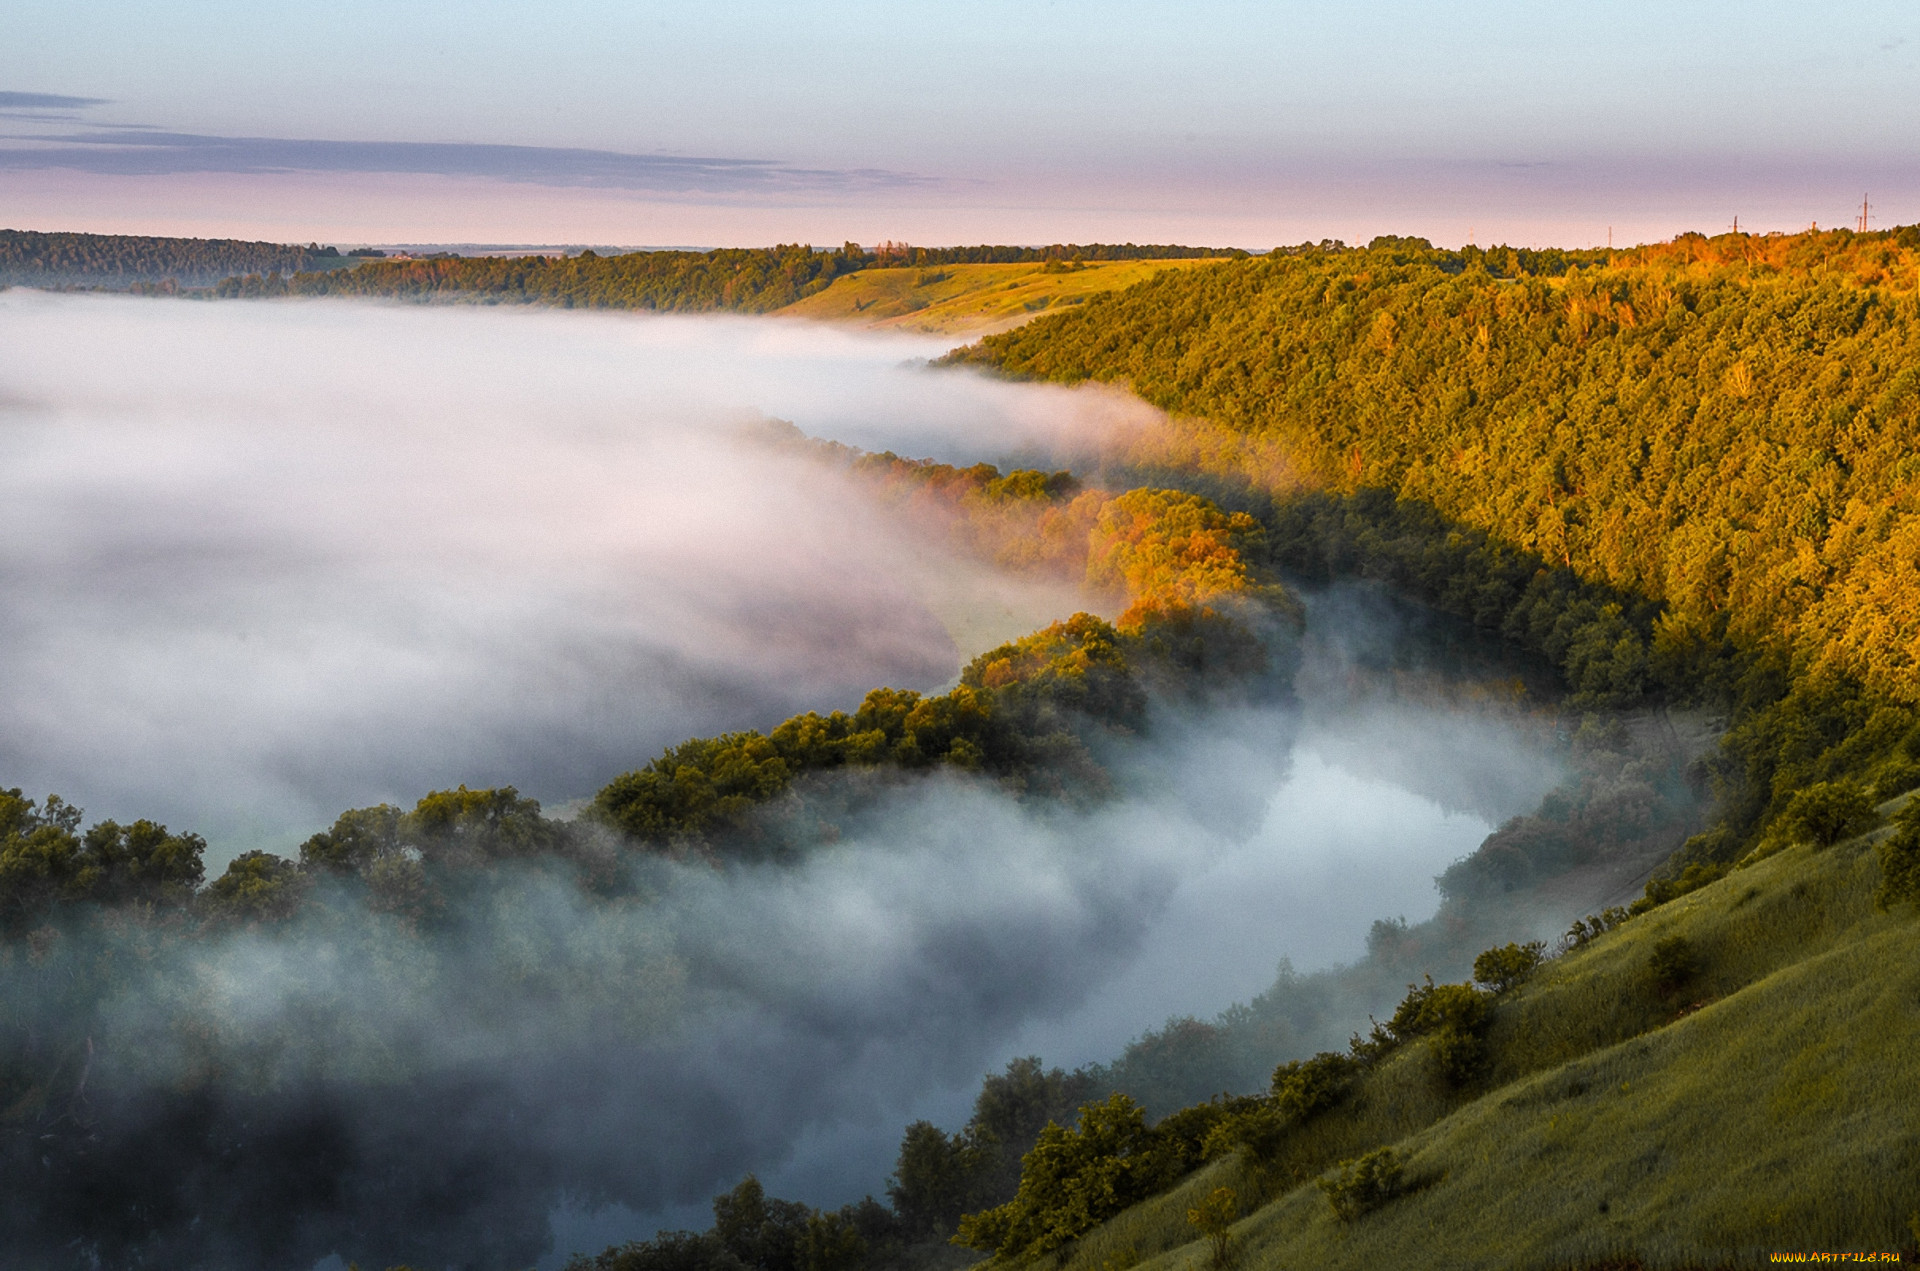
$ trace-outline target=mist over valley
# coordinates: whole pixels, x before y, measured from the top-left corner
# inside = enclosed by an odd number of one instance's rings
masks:
[[[799,5],[211,6],[11,0],[0,37],[0,1271],[1705,1271],[1788,1262],[1920,1263],[1920,234],[1914,192],[1920,9],[1424,5]]]
[[[207,1265],[299,1265],[337,1249],[492,1266],[569,1253],[687,1223],[705,1198],[752,1170],[777,1194],[829,1208],[884,1190],[906,1120],[961,1122],[978,1078],[1029,1052],[1066,1066],[1104,1064],[1171,1017],[1211,1017],[1286,978],[1363,958],[1375,919],[1426,920],[1440,901],[1433,879],[1569,775],[1550,674],[1374,586],[1309,587],[1300,642],[1257,693],[1155,696],[1144,732],[1096,744],[1112,793],[1057,803],[954,767],[859,795],[794,857],[726,863],[679,853],[622,864],[607,830],[580,822],[566,869],[503,856],[483,886],[359,920],[348,886],[321,872],[296,917],[149,947],[140,977],[100,981],[71,1117],[166,1169],[165,1202],[71,1141],[66,1174],[155,1216],[93,1237],[107,1262],[169,1250]],[[1102,392],[1015,385],[921,366],[925,345],[785,323],[400,309],[332,303],[202,306],[16,293],[0,296],[4,412],[7,621],[0,672],[17,714],[4,746],[11,781],[85,805],[89,818],[146,816],[207,835],[207,871],[260,846],[285,856],[342,810],[499,785],[565,805],[678,741],[852,703],[876,684],[937,691],[983,650],[1080,609],[1117,613],[1114,598],[1065,578],[999,566],[766,425],[775,417],[823,439],[951,459],[1088,464],[1156,424],[1152,411]],[[7,969],[11,1009],[34,1017],[50,979],[135,948],[113,928],[59,938]],[[247,1177],[263,1181],[311,1159],[268,1224],[243,1217],[252,1187],[185,1144],[228,1140]],[[14,1213],[50,1241],[80,1217],[46,1205]],[[1330,1035],[1364,1021],[1364,993],[1325,1016]],[[832,808],[847,777],[795,789]],[[1516,921],[1550,935],[1567,916],[1557,911]],[[429,1183],[451,1167],[465,1180],[451,1194]]]
[[[774,415],[852,443],[939,455],[1054,446],[1127,413],[1110,399],[926,375],[911,364],[939,347],[794,324],[402,310],[360,306],[171,306],[13,291],[0,297],[5,460],[0,571],[14,600],[0,642],[0,676],[13,708],[0,762],[30,789],[81,791],[94,814],[185,823],[214,839],[214,865],[249,846],[286,850],[339,810],[454,784],[511,784],[550,802],[582,797],[670,742],[851,702],[877,683],[930,689],[984,648],[1095,602],[1040,580],[996,574],[887,522],[846,482],[748,440],[755,421]]]

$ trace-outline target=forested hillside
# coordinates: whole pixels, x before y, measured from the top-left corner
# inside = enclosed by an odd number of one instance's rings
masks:
[[[1578,921],[1560,943],[1489,948],[1466,983],[1413,985],[1391,1017],[1344,1048],[1280,1066],[1260,1100],[1208,1105],[1207,1167],[1183,1183],[1134,1107],[1113,1099],[1051,1129],[1025,1161],[1018,1197],[963,1219],[960,1239],[1009,1265],[1268,1264],[1380,1265],[1416,1256],[1431,1266],[1700,1266],[1787,1250],[1907,1247],[1915,1161],[1905,1089],[1916,1019],[1891,1000],[1908,986],[1920,817],[1905,795],[1920,782],[1920,526],[1912,451],[1920,430],[1920,228],[1880,233],[1682,239],[1623,253],[1440,252],[1417,240],[1382,240],[1363,250],[1315,247],[1157,277],[956,353],[951,360],[1041,379],[1120,382],[1178,416],[1163,434],[1132,443],[1118,467],[1170,473],[1261,515],[1277,559],[1310,576],[1374,575],[1548,656],[1587,705],[1700,703],[1731,718],[1724,749],[1697,771],[1717,797],[1720,824],[1689,841],[1635,903]],[[1510,822],[1443,881],[1452,902],[1484,881],[1525,879],[1560,813]],[[1841,1121],[1855,1128],[1844,1150],[1824,1138]]]
[[[804,778],[946,765],[995,777],[1004,788],[1079,799],[1098,798],[1110,788],[1098,754],[1104,744],[1147,728],[1149,697],[1252,690],[1258,680],[1284,684],[1291,673],[1298,604],[1268,573],[1262,530],[1249,515],[1224,512],[1200,496],[1145,487],[1117,494],[1079,487],[1070,474],[955,467],[808,441],[795,432],[774,434],[776,443],[814,448],[822,461],[843,464],[925,518],[941,519],[958,547],[1012,569],[1078,579],[1124,608],[1112,625],[1084,612],[978,656],[945,695],[876,688],[856,712],[800,715],[770,730],[691,740],[610,783],[594,798],[593,815],[641,844],[722,854],[787,851],[794,840],[817,836],[820,821],[847,790],[800,803],[797,833],[766,807]]]
[[[224,239],[206,239],[0,230],[0,285],[96,287],[122,289],[134,284],[173,284],[183,287],[206,287],[232,276],[313,271],[349,263],[335,249]]]
[[[1394,577],[1467,616],[1532,640],[1564,663],[1574,684],[1610,700],[1707,700],[1741,707],[1749,776],[1741,833],[1813,778],[1839,774],[1820,757],[1846,740],[1854,749],[1841,768],[1886,753],[1911,725],[1920,690],[1920,462],[1911,454],[1920,414],[1920,228],[1879,233],[1683,239],[1630,252],[1559,255],[1434,250],[1418,240],[1388,240],[1361,251],[1312,249],[1162,275],[955,355],[1026,377],[1120,381],[1210,435],[1184,449],[1189,464],[1285,495],[1277,513],[1315,541],[1299,554]],[[1516,621],[1512,592],[1545,586],[1557,572],[1589,594],[1584,651],[1537,620]]]
[[[1549,276],[1509,276],[1484,252],[1447,253],[1401,242],[1362,252],[1313,252],[1158,276],[1123,293],[1089,299],[1083,311],[990,339],[967,357],[1037,378],[1121,380],[1155,404],[1283,445],[1303,485],[1345,493],[1384,488],[1594,580],[1663,604],[1650,657],[1682,661],[1722,633],[1745,645],[1781,645],[1810,665],[1846,668],[1904,702],[1920,702],[1919,484],[1911,444],[1920,416],[1920,228],[1863,236],[1842,232],[1777,240],[1682,240]]]

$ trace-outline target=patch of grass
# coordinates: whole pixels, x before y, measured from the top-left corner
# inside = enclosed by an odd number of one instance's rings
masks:
[[[867,326],[970,337],[1014,326],[1054,307],[1081,303],[1089,296],[1130,286],[1168,268],[1190,268],[1219,262],[1199,260],[1085,262],[1071,269],[1047,268],[1046,263],[955,265],[933,270],[917,268],[869,269],[835,279],[831,286],[777,312],[823,320],[856,322]]]

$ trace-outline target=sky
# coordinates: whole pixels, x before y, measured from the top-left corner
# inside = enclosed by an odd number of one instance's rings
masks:
[[[651,3],[400,0],[297,7],[283,2],[6,0],[0,55],[0,223],[16,228],[254,236],[284,241],[712,245],[778,242],[1173,241],[1249,247],[1405,232],[1446,244],[1646,242],[1681,231],[1852,224],[1867,193],[1876,227],[1920,220],[1920,6],[1880,0],[1848,5],[1611,0],[1576,7],[1501,0],[1351,4],[1233,0],[1000,0]]]

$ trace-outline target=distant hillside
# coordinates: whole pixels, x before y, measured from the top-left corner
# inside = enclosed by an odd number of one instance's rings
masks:
[[[1010,328],[1052,308],[1081,304],[1091,295],[1132,285],[1165,268],[1185,268],[1204,262],[1202,257],[1108,261],[1059,261],[872,268],[836,280],[835,284],[780,310],[790,316],[856,323],[870,327],[958,335]]]
[[[347,263],[334,249],[226,239],[206,239],[0,230],[0,284],[42,287],[100,287],[118,289],[137,284],[173,283],[183,287],[206,287],[234,275],[308,272]]]
[[[864,267],[865,254],[816,252],[798,244],[769,248],[721,249],[707,252],[650,251],[601,256],[589,251],[574,256],[458,257],[372,261],[346,272],[301,273],[285,279],[251,277],[226,280],[215,294],[230,297],[286,295],[376,297],[421,301],[547,305],[565,308],[608,308],[679,312],[723,311],[761,313],[777,309],[825,287],[839,274]]]
[[[858,317],[878,297],[891,313],[905,313],[929,303],[927,296],[903,294],[932,282],[952,282],[940,295],[944,299],[1001,282],[997,272],[1025,265],[1030,273],[1051,269],[1048,280],[1012,304],[1013,313],[1037,312],[1047,298],[1073,290],[1063,286],[1076,270],[1083,285],[1112,267],[1098,262],[1190,259],[1231,254],[1211,248],[1121,245],[923,248],[887,243],[870,252],[851,242],[834,252],[798,244],[705,251],[645,251],[602,256],[589,251],[571,257],[443,258],[370,262],[348,272],[305,273],[288,278],[229,278],[216,292],[231,297],[291,295],[381,297],[424,301],[690,312],[770,313],[805,303],[853,275],[880,270],[894,280],[804,310],[810,316]],[[1137,264],[1131,273],[1116,275],[1106,285],[1122,285],[1143,276]],[[977,330],[982,323],[924,328]],[[988,307],[998,319],[1005,303]]]
[[[796,244],[771,247],[478,257],[444,255],[384,260],[379,253],[340,254],[335,248],[221,240],[13,231],[0,231],[0,285],[95,288],[165,294],[183,289],[229,299],[296,295],[370,297],[446,303],[518,304],[679,312],[766,313],[791,309],[799,316],[952,334],[1007,328],[1054,303],[1076,304],[1087,295],[1136,282],[1165,264],[1247,255],[1237,250],[1157,244],[929,247],[887,242],[870,251],[850,242],[831,252]]]

